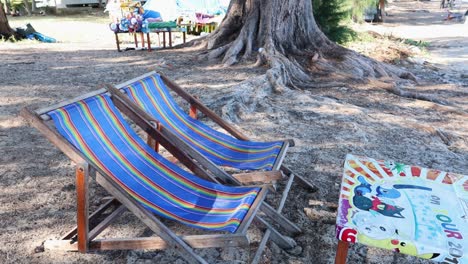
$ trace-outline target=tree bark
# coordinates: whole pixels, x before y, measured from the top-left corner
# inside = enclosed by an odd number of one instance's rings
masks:
[[[5,0],[5,4],[4,8],[6,15],[10,15],[11,13],[10,2],[9,0]]]
[[[2,3],[0,1],[0,37],[2,37],[8,39],[13,36],[18,39],[21,37],[10,27],[10,26]]]
[[[205,56],[209,59],[221,58],[224,65],[229,66],[257,55],[257,65],[268,64],[270,68],[267,73],[268,79],[275,89],[293,88],[302,89],[345,85],[351,81],[361,82],[366,78],[395,77],[405,78],[414,78],[414,76],[389,65],[378,62],[347,49],[329,40],[320,30],[313,17],[311,0],[232,0],[225,18],[218,28],[210,35],[199,42],[200,47],[207,50]]]
[[[28,0],[23,0],[24,7],[26,11],[28,14],[28,16],[31,16],[32,12],[31,13],[31,8],[28,2]]]
[[[32,13],[36,13],[37,12],[37,8],[36,1],[34,0],[32,0],[31,7],[31,11]]]

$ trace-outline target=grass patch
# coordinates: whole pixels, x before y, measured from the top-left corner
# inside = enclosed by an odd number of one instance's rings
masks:
[[[427,42],[419,40],[419,41],[411,39],[403,39],[403,43],[407,44],[408,45],[415,46],[421,48],[427,48],[429,46],[429,42]]]

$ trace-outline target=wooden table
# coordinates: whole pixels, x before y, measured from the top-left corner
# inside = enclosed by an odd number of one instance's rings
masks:
[[[337,237],[339,241],[335,263],[345,263],[349,244],[358,242],[367,245],[391,250],[402,253],[445,263],[456,264],[468,263],[468,176],[402,164],[392,161],[377,160],[360,156],[348,155],[345,162],[341,188],[336,226]]]
[[[144,36],[146,35],[146,40],[148,52],[152,50],[151,45],[150,33],[155,33],[159,35],[161,32],[163,36],[163,48],[166,48],[166,33],[168,33],[168,39],[169,39],[168,43],[169,47],[172,47],[172,33],[174,32],[178,32],[182,33],[183,43],[186,43],[186,29],[184,28],[162,28],[160,29],[151,29],[149,33],[137,32],[133,33],[125,32],[117,32],[115,33],[115,37],[117,49],[120,53],[121,49],[120,48],[120,43],[118,35],[123,33],[128,34],[133,34],[135,47],[138,48],[138,44],[139,46],[137,35],[140,35],[141,45],[144,49],[145,45],[145,40]]]
[[[120,53],[121,52],[120,45],[120,43],[118,35],[121,34],[133,34],[134,40],[135,48],[138,48],[138,44],[139,46],[137,35],[140,35],[141,44],[144,49],[145,45],[145,41],[144,36],[145,34],[142,32],[128,33],[130,32],[115,32],[115,38],[117,49]],[[149,33],[146,33],[148,50],[151,51],[151,43]]]

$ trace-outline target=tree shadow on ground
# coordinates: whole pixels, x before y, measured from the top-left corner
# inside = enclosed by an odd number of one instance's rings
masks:
[[[12,53],[0,67],[0,76],[10,76],[0,86],[0,94],[5,103],[0,107],[0,158],[2,165],[0,169],[2,194],[0,198],[2,210],[0,229],[8,231],[0,233],[1,252],[11,252],[9,262],[27,262],[33,260],[40,263],[61,262],[120,262],[144,260],[174,260],[174,252],[164,253],[158,252],[159,258],[153,252],[141,253],[122,251],[99,254],[55,253],[47,252],[34,254],[34,248],[44,239],[58,237],[74,225],[74,176],[72,163],[35,130],[27,126],[18,116],[20,109],[27,105],[38,108],[95,90],[103,82],[115,84],[134,78],[154,68],[160,70],[192,93],[198,96],[218,113],[222,114],[223,103],[215,103],[222,96],[236,95],[236,89],[231,89],[235,84],[265,72],[265,68],[254,68],[246,64],[228,68],[219,67],[209,62],[198,60],[195,53],[177,50],[150,52],[118,52],[106,50],[63,51],[57,52],[49,51],[25,50]],[[337,202],[343,161],[347,153],[361,154],[380,159],[393,159],[401,162],[457,172],[467,171],[468,152],[464,116],[436,108],[431,103],[399,97],[368,84],[360,87],[340,87],[306,91],[294,90],[266,95],[252,105],[243,106],[256,94],[247,93],[238,101],[228,101],[240,105],[239,109],[246,109],[236,125],[247,134],[258,140],[294,138],[297,146],[289,150],[284,163],[319,186],[319,192],[311,193],[299,186],[294,186],[284,213],[306,230],[298,240],[304,251],[297,256],[274,249],[268,253],[275,258],[283,257],[305,263],[319,263],[333,255],[335,244],[333,226],[314,223],[302,212],[309,199]],[[350,263],[363,263],[371,256],[367,250],[357,247],[353,252]],[[427,90],[450,100],[461,95],[447,88],[447,92],[437,89]],[[430,127],[440,130],[450,136],[448,143],[437,134]],[[413,259],[398,255],[396,263],[413,263]],[[129,231],[140,222],[129,221]],[[98,188],[96,197],[104,195]],[[97,207],[97,198],[91,203]]]

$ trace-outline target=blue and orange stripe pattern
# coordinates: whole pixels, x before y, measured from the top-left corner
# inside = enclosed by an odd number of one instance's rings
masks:
[[[108,95],[98,95],[58,109],[48,113],[53,120],[58,131],[62,135],[100,169],[110,176],[126,191],[146,208],[159,215],[197,228],[235,232],[237,228],[255,199],[260,189],[253,187],[228,187],[203,180],[168,161],[153,150],[131,129],[113,104]]]
[[[123,88],[125,92],[135,103],[158,120],[163,125],[200,152],[206,157],[218,165],[231,167],[239,169],[260,169],[271,170],[280,152],[283,142],[259,142],[239,140],[230,136],[215,130],[198,120],[194,119],[185,113],[175,101],[161,78],[157,73],[138,81]]]

